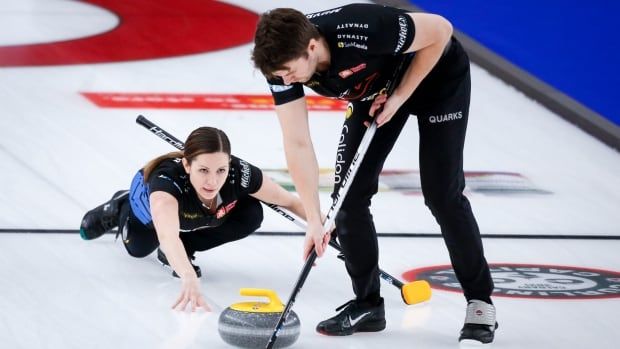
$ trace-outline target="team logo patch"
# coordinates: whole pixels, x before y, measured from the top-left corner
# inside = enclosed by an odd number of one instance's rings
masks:
[[[221,208],[217,211],[216,215],[216,219],[220,219],[224,216],[226,215],[226,211],[225,208]]]
[[[362,63],[354,67],[341,71],[338,73],[341,78],[344,79],[345,79],[354,74],[366,68],[366,63]]]
[[[221,207],[216,213],[216,219],[220,219],[223,217],[233,209],[236,205],[237,200],[236,200],[223,207]]]
[[[492,296],[501,297],[551,299],[585,299],[620,298],[620,273],[613,271],[567,266],[520,264],[491,264],[490,268],[495,287]],[[407,272],[402,275],[407,281],[420,280],[427,280],[433,288],[461,293],[460,285],[451,266],[443,265],[416,269]]]

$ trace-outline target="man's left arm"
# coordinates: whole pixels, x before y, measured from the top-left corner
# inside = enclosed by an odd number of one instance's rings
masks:
[[[453,31],[451,23],[439,15],[422,13],[407,13],[412,19],[415,26],[415,36],[410,46],[403,53],[407,53],[416,52],[400,83],[395,89],[391,96],[380,96],[376,98],[370,110],[372,116],[382,103],[384,104],[383,109],[376,119],[376,121],[379,127],[389,121],[397,111],[412,94],[440,59],[446,45],[450,39]]]

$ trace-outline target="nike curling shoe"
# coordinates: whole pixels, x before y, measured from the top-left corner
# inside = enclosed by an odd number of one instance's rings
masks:
[[[340,313],[333,317],[319,323],[316,328],[317,332],[325,335],[338,336],[345,336],[350,335],[356,332],[375,332],[385,330],[386,324],[383,298],[380,298],[379,304],[375,306],[365,305],[354,300],[347,302],[336,309],[336,311],[343,309]]]
[[[161,264],[172,270],[172,276],[178,278],[179,278],[179,276],[171,267],[168,261],[167,262],[167,258],[163,252],[159,247],[157,250],[157,257]],[[190,256],[188,256],[191,265],[195,271],[196,274],[199,279],[201,276],[201,270],[199,266],[195,265],[192,262],[195,258],[194,254]]]
[[[467,307],[465,323],[460,333],[459,342],[462,344],[474,344],[472,345],[488,344],[492,343],[494,339],[494,333],[498,326],[496,319],[496,312],[494,306],[483,301],[474,299],[469,301]]]
[[[115,193],[110,200],[86,213],[82,220],[80,228],[80,236],[85,240],[90,240],[98,238],[107,232],[117,227],[119,223],[119,213],[121,204],[128,198],[129,191],[123,190]]]

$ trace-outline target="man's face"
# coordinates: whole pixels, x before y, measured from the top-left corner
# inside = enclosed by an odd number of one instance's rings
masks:
[[[274,75],[283,78],[284,84],[289,85],[293,83],[304,83],[308,81],[312,76],[314,74],[314,70],[310,63],[310,57],[305,57],[301,57],[290,61],[285,64],[285,69],[274,72]]]
[[[289,85],[293,83],[304,83],[308,81],[316,71],[318,62],[318,56],[315,48],[314,38],[309,45],[307,52],[309,56],[305,57],[303,56],[292,60],[284,64],[284,69],[273,72],[275,76],[281,77],[286,85]]]

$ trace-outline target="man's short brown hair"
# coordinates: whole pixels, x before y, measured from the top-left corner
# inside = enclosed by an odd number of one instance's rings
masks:
[[[320,34],[317,28],[308,19],[304,14],[296,10],[289,8],[277,8],[261,15],[257,25],[254,42],[255,44],[252,54],[252,59],[256,68],[260,70],[266,77],[272,77],[275,71],[285,69],[284,64],[292,60],[302,57],[307,57],[307,48],[309,43],[312,38],[316,39],[320,38]]]

